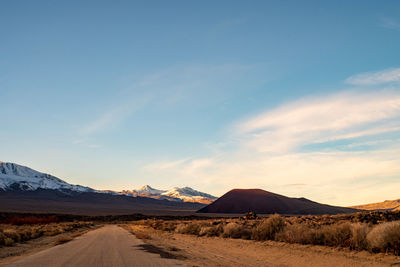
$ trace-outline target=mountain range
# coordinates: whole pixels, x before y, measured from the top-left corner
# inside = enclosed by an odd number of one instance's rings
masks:
[[[199,202],[215,199],[213,196],[195,190],[188,187],[179,188],[177,187],[170,190],[160,190],[154,189],[149,186],[145,186],[140,189],[136,190],[118,192],[110,190],[97,190],[89,187],[78,185],[72,185],[54,176],[36,171],[30,168],[13,163],[0,162],[0,211],[5,212],[29,212],[52,213],[61,213],[91,215],[102,215],[138,213],[154,215],[188,215],[205,206],[205,204]]]
[[[175,187],[169,190],[161,190],[155,189],[148,185],[136,190],[124,190],[120,192],[109,190],[96,190],[89,187],[78,185],[72,185],[54,176],[36,171],[30,168],[13,163],[8,163],[0,162],[0,188],[4,191],[14,190],[29,191],[34,191],[39,189],[56,190],[64,193],[68,191],[79,192],[83,192],[102,193],[116,195],[122,195],[132,197],[146,197],[155,199],[182,202],[188,202],[208,204],[217,198],[213,196],[193,189],[189,187],[182,187],[184,188]]]
[[[348,208],[332,206],[315,202],[304,198],[293,198],[258,189],[233,189],[218,199],[212,195],[195,190],[189,187],[175,187],[169,190],[162,190],[146,185],[139,189],[125,190],[119,192],[110,190],[97,190],[86,186],[70,184],[54,176],[36,171],[30,168],[13,163],[6,163],[0,162],[0,211],[19,212],[46,212],[80,214],[127,214],[131,213],[185,215],[192,214],[196,211],[200,213],[212,213],[241,214],[252,211],[261,214],[274,214],[272,213],[299,215],[314,214],[328,214],[351,213],[366,209],[370,210],[375,209],[398,210],[400,206],[399,200]]]
[[[155,189],[148,185],[146,185],[139,189],[130,191],[126,190],[122,191],[121,194],[137,197],[137,196],[154,198],[155,199],[163,199],[173,201],[193,202],[196,203],[210,204],[212,202],[217,198],[209,194],[198,191],[193,189],[189,187],[182,187],[184,188],[175,187],[169,190],[163,190]]]

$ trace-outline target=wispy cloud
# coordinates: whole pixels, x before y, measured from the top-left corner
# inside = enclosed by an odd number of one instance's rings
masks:
[[[143,169],[148,170],[163,170],[177,167],[182,166],[182,165],[190,160],[190,158],[184,158],[186,159],[182,159],[173,161],[162,161],[149,164],[145,165],[143,168]]]
[[[93,120],[89,122],[80,129],[80,134],[86,136],[102,132],[117,126],[124,121],[130,118],[136,111],[150,107],[154,109],[155,107],[160,108],[176,107],[182,105],[199,105],[204,102],[210,103],[219,101],[225,94],[226,90],[230,90],[235,87],[235,83],[239,81],[243,78],[243,74],[251,72],[254,67],[250,65],[230,64],[222,64],[220,65],[200,65],[178,66],[171,67],[145,76],[135,81],[125,89],[121,89],[116,100]]]
[[[356,85],[362,85],[366,86],[371,85],[376,85],[395,82],[399,82],[400,80],[400,68],[391,68],[381,71],[373,72],[369,72],[355,75],[348,78],[347,78],[345,82],[349,84]]]
[[[120,100],[121,101],[103,112],[99,117],[92,121],[88,123],[80,129],[80,135],[87,136],[104,131],[116,126],[130,116],[136,111],[142,108],[148,104],[151,99],[151,95],[146,94],[139,96],[135,97],[134,95],[130,95]]]
[[[251,118],[246,121],[241,123],[236,127],[239,135],[241,135],[245,144],[261,152],[265,152],[286,153],[306,144],[359,137],[369,135],[399,130],[399,127],[387,126],[392,123],[391,119],[399,119],[400,115],[400,95],[396,93],[386,93],[382,92],[374,93],[353,93],[344,93],[323,97],[302,99],[302,100],[284,105],[276,109]]]
[[[106,129],[120,120],[121,116],[124,116],[127,112],[128,114],[128,109],[118,107],[107,111],[98,118],[95,120],[89,123],[81,129],[81,133],[84,135],[89,135]]]
[[[233,128],[232,140],[207,157],[186,159],[178,164],[168,164],[164,162],[162,172],[154,168],[144,170],[155,175],[166,175],[173,178],[176,183],[182,183],[190,179],[196,187],[205,189],[217,195],[235,187],[244,188],[257,187],[293,196],[303,196],[322,202],[341,205],[356,204],[348,188],[360,188],[369,194],[357,193],[358,203],[378,201],[382,198],[382,191],[385,198],[398,197],[388,184],[392,183],[392,178],[400,175],[400,145],[396,139],[382,135],[389,133],[400,133],[400,94],[396,91],[386,91],[378,90],[374,92],[353,91],[324,96],[304,98],[295,102],[289,103],[239,122]],[[375,140],[376,135],[382,137],[372,150],[352,150],[342,151],[333,147],[323,150],[303,151],[301,147],[318,142],[324,142],[335,140],[351,139],[350,144],[362,144]],[[334,194],[331,189],[340,190],[347,193]],[[385,190],[374,191],[378,183]],[[375,183],[364,184],[374,178]]]
[[[382,26],[386,28],[400,31],[400,23],[396,20],[392,18],[385,17],[381,19],[382,23]]]

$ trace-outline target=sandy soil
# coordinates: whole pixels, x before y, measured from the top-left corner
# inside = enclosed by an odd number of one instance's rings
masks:
[[[347,249],[341,249],[318,246],[291,244],[270,241],[264,242],[258,242],[250,240],[231,239],[227,239],[216,237],[201,237],[164,232],[152,229],[145,226],[134,226],[133,231],[137,233],[139,238],[143,238],[145,242],[161,249],[169,251],[177,256],[181,256],[189,266],[324,266],[328,267],[347,266],[400,266],[400,257],[391,255],[377,254],[372,254],[364,251],[360,252],[351,251]]]

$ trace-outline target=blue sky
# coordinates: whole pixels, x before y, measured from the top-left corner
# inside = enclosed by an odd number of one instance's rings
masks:
[[[70,182],[102,189],[132,189],[147,183],[155,187],[190,186],[219,196],[230,189],[255,187],[292,196],[303,196],[325,203],[347,205],[399,198],[400,170],[400,2],[394,1],[175,1],[1,1],[0,6],[0,139],[0,160],[22,164],[57,176]]]

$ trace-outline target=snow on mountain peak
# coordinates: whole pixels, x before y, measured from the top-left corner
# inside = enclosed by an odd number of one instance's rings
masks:
[[[43,173],[41,173],[27,167],[23,166],[13,163],[4,162],[0,162],[0,173],[2,174],[18,176],[25,177],[33,177],[43,175]]]
[[[214,201],[216,197],[193,189],[189,187],[182,187],[184,188],[175,187],[169,190],[162,190],[156,189],[148,185],[145,185],[139,189],[135,189],[131,191],[125,190],[119,193],[130,196],[148,197],[157,199],[161,199],[173,201],[194,202],[208,204]]]
[[[169,190],[159,190],[147,185],[133,191],[125,190],[121,192],[116,192],[108,190],[99,191],[91,188],[78,185],[72,185],[54,176],[36,171],[27,167],[13,163],[4,162],[0,162],[0,190],[14,190],[33,191],[39,189],[49,189],[62,191],[69,190],[79,192],[89,192],[106,193],[116,195],[122,194],[123,195],[135,197],[148,197],[158,199],[174,201],[193,202],[208,204],[214,201],[216,197],[193,189],[189,187],[175,187]]]
[[[150,194],[159,195],[165,192],[165,190],[161,190],[155,189],[148,185],[146,185],[137,190],[133,190],[135,193],[140,194]]]
[[[76,185],[72,185],[58,178],[51,175],[39,172],[27,167],[13,163],[4,162],[0,162],[0,189],[7,190],[13,190],[17,189],[21,190],[30,191],[40,189],[70,190],[75,191],[81,192],[85,192],[94,191],[93,189],[87,187]]]
[[[186,202],[193,202],[210,203],[216,199],[216,197],[212,196],[212,195],[195,190],[189,187],[185,187],[181,188],[177,187],[174,187],[174,188],[162,194],[163,195],[175,198],[177,198],[181,199]]]

